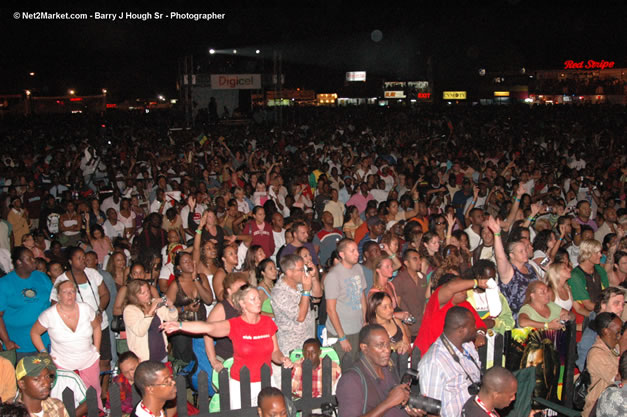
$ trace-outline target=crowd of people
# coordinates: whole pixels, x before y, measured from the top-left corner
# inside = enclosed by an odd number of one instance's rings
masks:
[[[275,385],[280,386],[281,367],[292,368],[295,399],[302,394],[303,361],[292,355],[299,352],[313,363],[313,391],[321,394],[321,355],[333,357],[333,379],[340,415],[426,415],[426,411],[407,404],[410,386],[399,381],[403,371],[390,366],[390,351],[403,354],[418,350],[421,393],[441,402],[441,416],[491,416],[511,403],[517,389],[514,376],[498,366],[483,376],[477,348],[517,326],[560,331],[568,320],[576,322],[580,333],[577,367],[592,379],[583,414],[600,416],[620,396],[627,343],[624,308],[627,266],[626,152],[624,109],[606,106],[526,107],[495,107],[304,109],[292,112],[285,127],[252,124],[243,126],[209,125],[187,130],[178,128],[169,114],[60,117],[8,121],[0,133],[6,148],[0,164],[0,269],[0,339],[5,350],[17,352],[17,379],[0,381],[1,400],[23,402],[32,416],[55,390],[41,387],[37,403],[23,377],[39,380],[42,373],[76,373],[71,383],[95,389],[106,410],[109,384],[119,384],[125,413],[133,413],[131,386],[156,396],[141,403],[136,415],[171,409],[172,373],[195,360],[208,372],[229,368],[231,408],[240,408],[240,369],[248,367],[253,403],[261,392],[261,366],[268,365]],[[152,380],[136,376],[144,367]],[[43,410],[59,409],[52,401]]]

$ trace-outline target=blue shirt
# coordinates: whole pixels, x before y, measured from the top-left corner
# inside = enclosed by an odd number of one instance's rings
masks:
[[[35,352],[36,350],[31,340],[30,331],[40,314],[50,306],[49,298],[52,288],[52,284],[48,276],[38,271],[33,271],[29,277],[25,279],[21,278],[13,271],[0,279],[0,309],[4,314],[3,318],[10,339],[20,346],[17,352]],[[43,333],[42,338],[45,347],[50,344],[48,333]]]

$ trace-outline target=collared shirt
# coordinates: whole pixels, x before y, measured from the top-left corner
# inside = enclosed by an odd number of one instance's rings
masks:
[[[70,417],[62,401],[51,397],[49,397],[46,399],[41,401],[42,410],[43,414],[39,413],[35,414],[29,412],[29,415],[33,417]],[[15,403],[23,403],[22,398],[21,392],[19,392],[15,400]]]
[[[294,396],[299,398],[303,396],[303,379],[302,381],[303,373],[302,365],[305,358],[300,358],[302,359],[295,363],[292,372],[292,392]],[[312,398],[322,397],[322,363],[312,370]],[[332,362],[332,393],[335,393],[336,384],[341,374],[341,369],[339,364],[335,362]]]
[[[296,289],[289,286],[282,277],[278,281],[272,290],[271,297],[271,302],[276,324],[278,328],[277,337],[279,349],[287,355],[293,350],[301,348],[305,340],[315,336],[315,315],[312,309],[308,308],[305,318],[301,323],[297,320],[299,313],[301,296],[300,291],[301,287],[300,283]]]
[[[443,343],[443,338],[438,338],[431,346],[418,365],[421,392],[426,396],[438,399],[442,402],[441,417],[459,417],[463,406],[470,396],[468,388],[472,382],[480,382],[480,361],[478,353],[473,343],[462,344],[463,352],[459,351],[453,344],[449,342],[450,346],[461,362],[456,362]],[[472,378],[471,382],[466,373]]]

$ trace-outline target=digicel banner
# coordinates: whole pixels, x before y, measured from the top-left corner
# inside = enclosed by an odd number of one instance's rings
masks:
[[[261,74],[217,74],[215,75],[211,75],[211,89],[261,89]]]

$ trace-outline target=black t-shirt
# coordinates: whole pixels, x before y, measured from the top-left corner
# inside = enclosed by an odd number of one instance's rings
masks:
[[[468,399],[464,406],[462,410],[461,417],[489,417],[489,414],[477,404],[475,400],[475,396]]]

